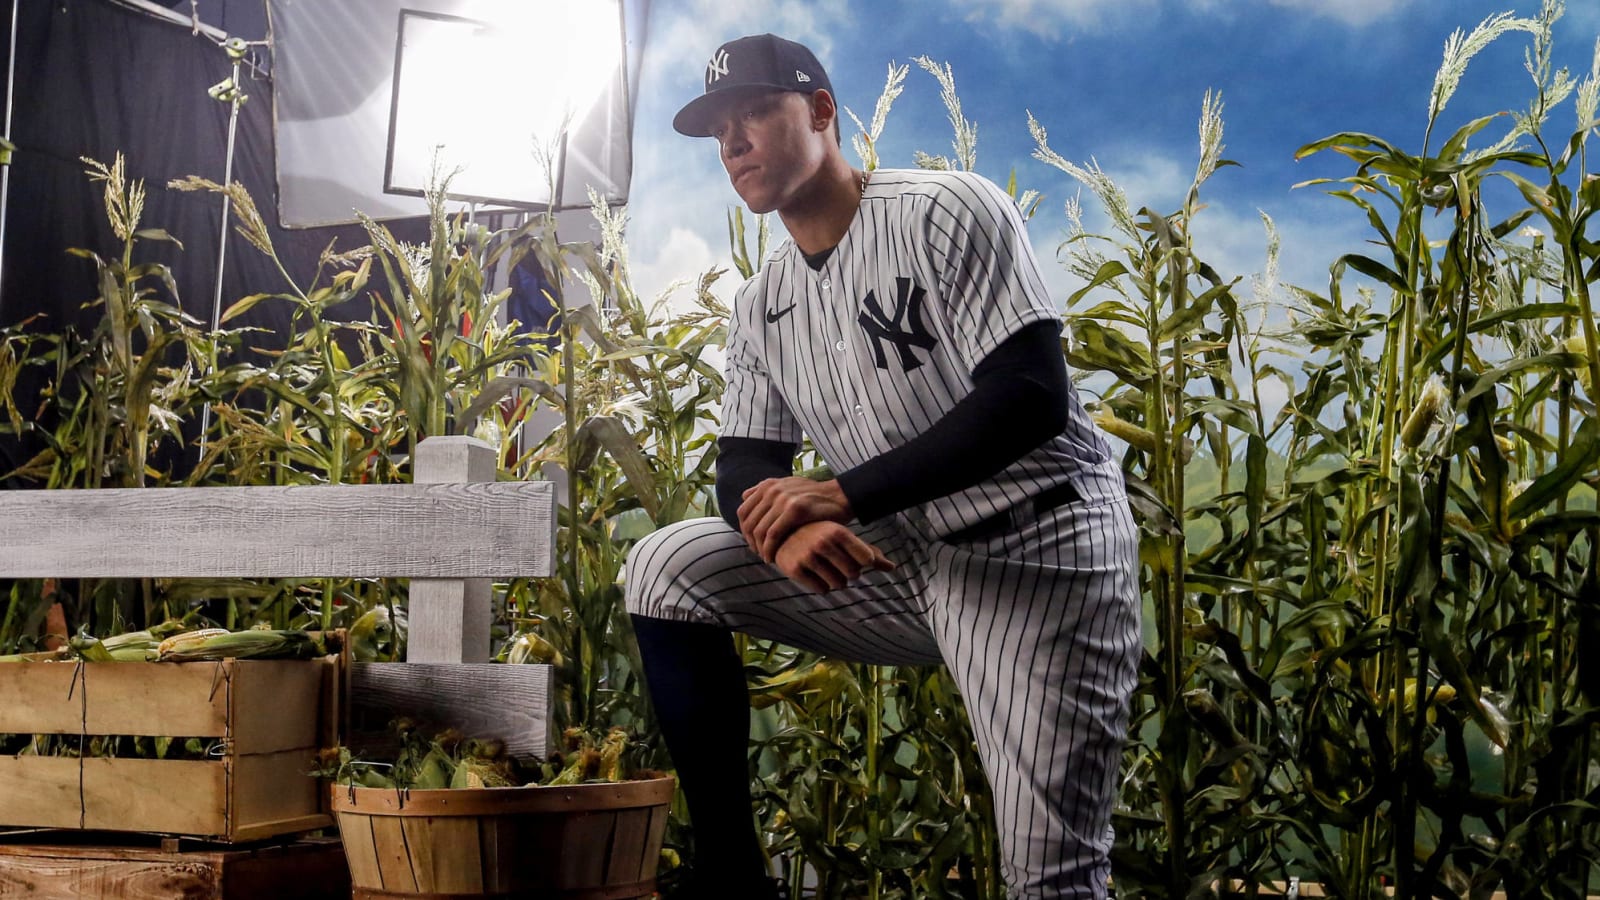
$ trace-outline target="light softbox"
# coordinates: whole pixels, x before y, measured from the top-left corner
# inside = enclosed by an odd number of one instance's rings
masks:
[[[475,186],[468,195],[521,207],[587,208],[589,187],[614,204],[626,203],[631,170],[631,107],[637,88],[639,42],[628,40],[629,23],[645,21],[647,0],[339,0],[268,0],[274,55],[274,104],[280,219],[287,228],[353,222],[356,209],[378,219],[425,215],[424,199],[386,191],[386,175],[394,175],[389,148],[394,109],[419,109],[415,102],[402,105],[394,96],[401,22],[468,20],[486,25],[486,51],[462,52],[452,66],[431,62],[419,83],[430,93],[421,106],[450,104],[456,126],[434,131],[412,127],[396,138],[447,145],[439,152],[445,168],[466,167],[461,179]],[[483,187],[464,147],[493,132],[521,147],[492,146],[498,165],[525,152],[528,173],[537,171],[533,136],[517,129],[530,115],[542,122],[557,97],[571,107],[572,116],[559,156],[560,186],[556,196],[529,196],[525,183],[502,190]],[[428,156],[433,147],[400,147],[412,159]],[[414,171],[399,188],[415,188]]]

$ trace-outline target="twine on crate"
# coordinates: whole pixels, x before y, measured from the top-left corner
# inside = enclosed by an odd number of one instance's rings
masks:
[[[80,729],[78,749],[79,756],[78,770],[79,830],[86,829],[86,807],[84,762],[87,740],[87,694],[85,661],[80,657],[75,665],[72,681],[69,685],[68,701],[70,702],[75,691],[79,692],[80,710]],[[81,682],[82,690],[78,691]]]

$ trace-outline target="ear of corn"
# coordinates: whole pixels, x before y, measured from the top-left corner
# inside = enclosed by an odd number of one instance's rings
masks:
[[[419,767],[413,786],[418,789],[440,789],[451,787],[455,768],[446,754],[436,746],[426,754]]]
[[[394,627],[387,607],[379,604],[361,615],[349,628],[348,637],[353,658],[360,662],[386,661],[393,657]]]
[[[160,642],[156,658],[165,662],[203,661],[229,658],[246,659],[309,659],[324,655],[325,649],[317,639],[302,631],[253,630],[238,632],[209,629],[175,636]]]
[[[67,648],[58,650],[0,655],[0,663],[18,663],[59,661],[66,660],[70,652]]]
[[[564,658],[558,649],[539,634],[532,632],[523,632],[514,640],[507,656],[507,664],[540,663],[563,666]]]
[[[600,780],[607,782],[622,781],[622,757],[628,742],[627,731],[621,728],[612,728],[603,741],[600,748],[601,761],[598,776]]]

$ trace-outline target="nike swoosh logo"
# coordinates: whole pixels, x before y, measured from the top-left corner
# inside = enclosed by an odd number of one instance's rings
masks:
[[[781,319],[794,310],[797,304],[792,304],[779,310],[768,310],[765,315],[765,318],[768,323],[776,323]]]

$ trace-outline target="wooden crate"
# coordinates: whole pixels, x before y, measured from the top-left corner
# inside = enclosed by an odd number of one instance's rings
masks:
[[[336,715],[338,668],[334,656],[316,660],[232,660],[186,663],[31,663],[0,666],[0,733],[165,736],[221,739],[222,754],[214,760],[163,760],[130,758],[0,757],[0,826],[168,833],[231,842],[259,839],[332,825],[317,779],[308,775],[317,748],[331,744]]]
[[[68,900],[72,898],[100,898],[104,900],[279,900],[290,897],[300,900],[343,900],[352,894],[341,844],[334,838],[316,838],[256,847],[215,847],[191,849],[137,845],[114,841],[117,836],[51,833],[16,836],[0,834],[0,897],[25,896],[39,900]]]

